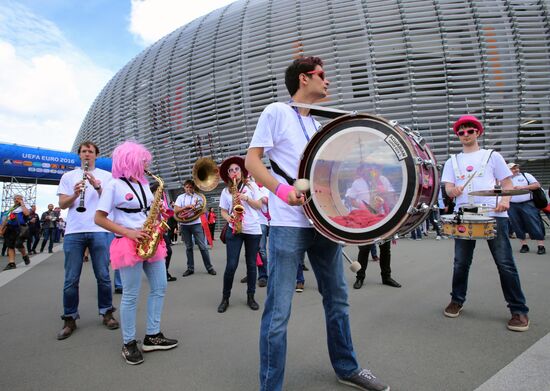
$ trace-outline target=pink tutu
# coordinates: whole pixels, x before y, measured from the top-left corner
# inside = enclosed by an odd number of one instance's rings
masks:
[[[167,252],[166,245],[163,238],[161,239],[156,252],[152,258],[145,260],[139,257],[136,253],[137,242],[125,237],[120,238],[115,238],[112,242],[110,248],[110,257],[112,268],[115,270],[125,267],[131,267],[140,262],[145,262],[143,261],[152,262],[162,261],[166,258]]]

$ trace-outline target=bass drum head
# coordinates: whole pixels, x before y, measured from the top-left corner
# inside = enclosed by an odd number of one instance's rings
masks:
[[[379,117],[362,114],[342,116],[330,122],[311,138],[303,154],[299,170],[299,178],[306,178],[310,180],[309,200],[304,207],[305,213],[318,231],[331,240],[352,244],[367,244],[391,238],[406,219],[416,193],[417,179],[415,168],[414,150],[404,131]]]

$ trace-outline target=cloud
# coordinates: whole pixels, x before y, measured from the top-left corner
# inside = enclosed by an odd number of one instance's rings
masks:
[[[147,46],[155,42],[164,36],[195,19],[204,15],[211,11],[234,2],[233,0],[186,1],[176,0],[132,0],[129,30],[137,39],[140,44]]]
[[[0,143],[12,143],[66,151],[70,149],[82,122],[93,101],[115,72],[96,65],[83,53],[70,42],[55,24],[34,14],[27,8],[16,2],[3,0],[0,4],[0,115],[1,132]],[[36,201],[39,212],[43,212],[49,202],[57,203],[56,186],[40,186],[38,188]]]
[[[112,71],[97,66],[77,48],[72,45],[52,22],[39,18],[24,6],[9,1],[0,6],[0,92],[0,120],[2,124],[2,142],[23,144],[55,149],[67,150],[71,147],[84,116],[101,89],[113,75]]]

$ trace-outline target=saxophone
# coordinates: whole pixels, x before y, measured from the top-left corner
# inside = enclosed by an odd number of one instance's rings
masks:
[[[244,208],[240,201],[239,197],[239,193],[237,185],[236,179],[237,178],[233,177],[231,187],[230,185],[229,190],[232,196],[233,210],[233,216],[234,220],[233,227],[233,233],[238,234],[242,232],[242,224],[244,212]]]
[[[141,258],[145,260],[149,259],[155,255],[159,244],[163,237],[164,233],[169,229],[169,227],[166,221],[168,217],[163,204],[164,200],[163,194],[164,188],[164,183],[160,177],[153,175],[150,171],[145,171],[148,175],[152,177],[157,181],[159,185],[154,195],[153,201],[151,205],[149,214],[144,223],[142,229],[151,239],[144,239],[139,241],[136,248],[136,254]]]

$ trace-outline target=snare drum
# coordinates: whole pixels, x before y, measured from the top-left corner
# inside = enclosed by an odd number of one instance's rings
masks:
[[[432,205],[436,202],[439,179],[434,155],[419,135],[383,118],[366,114],[347,114],[339,117],[328,123],[312,137],[303,154],[299,169],[299,178],[307,178],[311,182],[307,196],[311,199],[304,206],[305,214],[319,232],[333,241],[361,245],[392,239],[404,235],[422,223],[431,212]]]
[[[465,213],[459,220],[457,214],[445,215],[441,215],[442,235],[451,238],[464,239],[468,240],[485,239],[494,239],[496,235],[495,219],[490,217],[477,214],[471,214]]]

